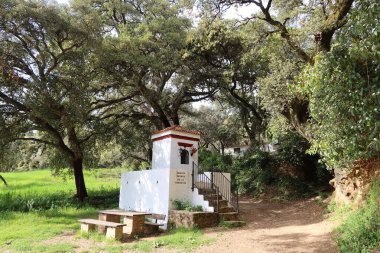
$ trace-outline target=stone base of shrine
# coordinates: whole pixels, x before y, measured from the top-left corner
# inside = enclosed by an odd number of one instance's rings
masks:
[[[178,210],[172,210],[170,211],[169,212],[169,226],[172,226],[176,228],[180,227],[191,228],[204,228],[217,226],[219,223],[219,217],[218,213],[210,212],[193,212]]]

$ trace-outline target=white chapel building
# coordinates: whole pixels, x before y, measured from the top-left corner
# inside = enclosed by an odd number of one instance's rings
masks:
[[[198,205],[202,206],[204,211],[214,212],[214,207],[210,206],[208,201],[201,195],[196,187],[193,187],[193,179],[192,175],[193,171],[198,175],[197,167],[198,161],[198,152],[200,136],[200,132],[187,130],[179,126],[173,126],[152,134],[153,149],[152,166],[151,170],[128,172],[122,174],[121,179],[119,207],[125,210],[164,214],[168,217],[169,210],[172,210],[172,200],[190,201],[194,206]]]

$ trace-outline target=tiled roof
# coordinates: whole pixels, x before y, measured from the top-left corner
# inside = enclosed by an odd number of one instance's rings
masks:
[[[168,131],[174,131],[186,133],[198,135],[202,134],[201,133],[200,131],[188,130],[178,125],[173,125],[175,126],[168,127],[162,130],[157,131],[153,133],[153,135],[161,133]]]

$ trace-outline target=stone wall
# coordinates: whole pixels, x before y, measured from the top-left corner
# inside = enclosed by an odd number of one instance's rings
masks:
[[[192,227],[203,228],[212,227],[218,225],[219,221],[219,217],[218,213],[206,212],[192,212],[180,210],[173,210],[169,212],[169,224],[175,227],[184,227],[188,228]]]
[[[369,160],[365,161],[356,162],[352,170],[335,170],[335,178],[329,182],[335,189],[333,197],[337,204],[352,204],[355,206],[360,206],[365,199],[369,189],[373,180],[380,179],[380,162],[375,160]]]

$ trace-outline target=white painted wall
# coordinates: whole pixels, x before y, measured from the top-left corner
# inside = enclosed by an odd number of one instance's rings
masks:
[[[193,162],[198,163],[198,147],[199,135],[174,131],[165,131],[152,136],[153,144],[152,170],[131,172],[123,173],[121,177],[120,196],[119,206],[121,209],[152,213],[166,214],[167,219],[169,211],[172,207],[172,201],[177,199],[184,201],[190,201],[194,206],[199,205],[203,207],[204,211],[214,212],[214,208],[209,206],[208,201],[205,201],[203,195],[200,195],[196,188],[192,192],[192,180],[191,175]],[[190,152],[189,164],[181,164],[179,149],[184,148]],[[170,134],[198,139],[196,140],[189,140],[173,137],[165,138],[158,140],[153,140]],[[192,147],[182,147],[179,142],[193,146]],[[196,148],[197,152],[191,156],[191,148]]]
[[[224,149],[224,153],[227,155],[230,155],[236,157],[242,156],[249,150],[250,146],[238,146],[234,147],[229,147]],[[235,149],[240,149],[240,151],[239,152],[235,152]]]
[[[186,137],[194,138],[199,139],[201,136],[193,134],[179,132],[175,131],[167,131],[152,136],[153,142],[152,168],[153,169],[187,169],[192,170],[192,163],[194,162],[198,165],[198,141],[192,140],[187,140],[171,137],[159,140],[154,140],[155,138],[164,137],[171,134]],[[189,164],[181,164],[180,154],[179,149],[183,148],[189,151],[190,155],[189,160]],[[178,144],[181,143],[185,143],[191,145],[196,148],[197,152],[191,156],[191,147],[183,147]]]
[[[162,213],[164,214],[168,212],[169,198],[169,183],[170,175],[169,170],[150,170],[146,171],[139,171],[123,173],[121,177],[119,206],[121,209],[155,213]]]
[[[127,210],[154,213],[164,214],[168,217],[169,210],[172,208],[172,201],[176,199],[184,201],[190,201],[194,205],[201,205],[205,211],[213,212],[214,211],[213,207],[210,207],[208,201],[204,200],[203,195],[198,194],[198,189],[191,190],[191,172],[187,169],[157,169],[155,170],[139,171],[123,173],[121,177],[120,193],[119,208]]]
[[[198,189],[191,190],[191,185],[192,181],[191,176],[191,172],[187,169],[172,169],[170,174],[170,190],[169,188],[170,196],[169,200],[170,202],[170,210],[172,207],[172,201],[177,199],[184,201],[190,201],[194,207],[198,205],[202,206],[204,211],[214,212],[213,207],[210,207],[208,201],[205,201],[203,195],[198,194]]]
[[[171,158],[170,159],[171,151],[171,147],[172,143],[170,138],[166,138],[168,139],[164,139],[157,141],[153,142],[152,166],[152,169],[166,169],[170,168],[170,164]]]
[[[170,168],[175,169],[185,169],[192,170],[192,164],[194,161],[197,165],[198,163],[198,141],[184,140],[173,138],[171,138],[171,154],[173,154],[169,157],[171,158],[170,164]],[[180,148],[188,150],[190,155],[189,158],[189,164],[181,164],[179,149],[182,149]],[[184,143],[193,145],[193,147],[197,149],[197,151],[192,157],[191,154],[191,149],[190,147],[186,148],[179,146],[178,142],[179,143]]]

